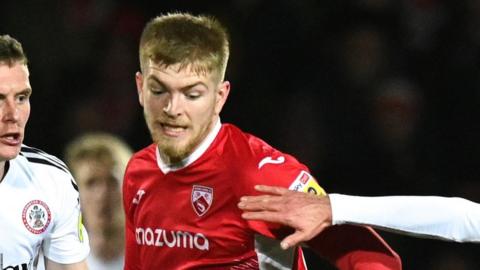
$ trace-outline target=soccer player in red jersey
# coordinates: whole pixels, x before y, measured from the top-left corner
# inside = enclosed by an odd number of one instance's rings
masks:
[[[288,234],[288,229],[279,225],[242,219],[237,204],[241,196],[259,194],[253,189],[256,184],[275,184],[297,191],[310,192],[322,195],[324,191],[310,174],[308,168],[289,155],[276,150],[260,139],[248,134],[231,124],[221,124],[219,115],[230,91],[230,83],[224,79],[229,53],[229,45],[226,29],[213,18],[180,13],[174,13],[155,18],[146,25],[140,40],[140,59],[141,71],[135,75],[140,103],[143,107],[145,118],[154,143],[133,155],[127,168],[123,185],[123,197],[126,216],[126,270],[167,269],[264,269],[306,269],[300,249],[292,249],[272,255],[270,251],[279,246],[269,244],[265,237],[279,239]],[[311,248],[340,269],[401,269],[401,263],[397,254],[370,228],[345,225],[328,229],[308,243]]]

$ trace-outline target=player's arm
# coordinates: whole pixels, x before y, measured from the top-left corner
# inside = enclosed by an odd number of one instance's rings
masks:
[[[316,253],[325,258],[341,270],[394,270],[401,269],[401,262],[397,254],[370,228],[344,225],[330,230],[330,228],[307,243]],[[251,150],[245,153],[255,153],[251,158],[244,158],[247,162],[239,164],[235,170],[241,173],[242,180],[235,183],[237,194],[259,194],[252,188],[259,184],[276,185],[286,187],[290,190],[316,194],[322,196],[326,194],[305,166],[299,162],[293,157],[275,150],[260,141],[256,146],[250,142]],[[268,237],[281,238],[285,235],[284,227],[270,223],[249,221],[251,228],[255,231]]]
[[[397,254],[391,249],[375,231],[368,227],[344,225],[326,228],[332,223],[327,220],[320,221],[316,219],[317,214],[330,210],[329,205],[322,202],[328,202],[328,197],[319,197],[309,194],[293,191],[283,188],[274,188],[273,193],[277,192],[277,195],[263,195],[259,197],[244,197],[239,205],[244,207],[261,211],[243,214],[248,218],[267,217],[260,219],[272,222],[280,222],[297,230],[292,239],[307,237],[303,240],[312,239],[306,243],[320,256],[324,257],[338,268],[343,270],[348,269],[382,270],[393,269],[401,269],[401,261]],[[256,208],[252,207],[255,203],[260,206]],[[264,191],[261,187],[256,190]],[[306,228],[303,232],[300,228]],[[317,234],[323,229],[323,233]]]
[[[46,262],[46,270],[88,270],[87,264],[85,260],[82,261],[77,263],[69,264],[62,264],[52,261],[47,258],[45,264]]]
[[[461,242],[480,242],[480,205],[476,203],[460,198],[450,198],[430,196],[405,196],[365,197],[334,194],[324,197],[313,197],[306,194],[294,192],[278,187],[261,186],[256,189],[269,194],[255,197],[244,197],[238,206],[245,211],[244,217],[248,219],[256,219],[279,223],[292,227],[297,231],[282,241],[282,247],[292,246],[311,239],[328,226],[338,224],[346,224],[368,225],[376,227],[414,235],[431,237]]]
[[[86,268],[57,268],[60,267],[81,267],[83,262],[87,257],[90,251],[88,233],[83,225],[79,197],[78,188],[70,174],[65,174],[59,170],[54,170],[58,175],[51,177],[57,180],[57,187],[56,194],[58,201],[58,207],[55,211],[56,215],[52,229],[44,240],[42,245],[42,249],[46,259],[45,261],[50,265],[48,269],[88,269]]]
[[[346,223],[357,224],[364,224],[395,231],[420,236],[424,236],[460,242],[480,242],[480,204],[461,198],[452,198],[433,196],[399,196],[369,197],[351,196],[336,194],[330,194],[333,217],[333,224],[342,224]]]
[[[281,240],[281,245],[283,249],[298,245],[302,242],[310,240],[332,224],[332,213],[330,204],[330,200],[328,196],[317,196],[313,194],[293,191],[282,187],[258,185],[254,188],[265,195],[253,196],[246,196],[242,197],[238,205],[241,210],[245,211],[241,216],[248,220],[259,220],[281,224],[295,229],[295,232]]]

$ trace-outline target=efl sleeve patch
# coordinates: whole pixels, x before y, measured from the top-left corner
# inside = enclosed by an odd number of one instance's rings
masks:
[[[78,218],[77,226],[78,236],[79,241],[82,243],[84,242],[83,229],[84,231],[83,220],[82,215],[80,211]]]
[[[295,191],[306,192],[315,194],[319,196],[324,196],[327,194],[326,193],[323,188],[319,185],[312,175],[311,175],[307,172],[302,170],[295,180],[289,187],[289,189]]]

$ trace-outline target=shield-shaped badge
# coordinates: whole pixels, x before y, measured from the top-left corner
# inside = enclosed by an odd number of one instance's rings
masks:
[[[25,206],[22,213],[22,220],[26,228],[31,232],[35,234],[40,234],[44,232],[48,227],[51,221],[52,215],[50,210],[46,203],[40,200],[33,200],[28,203]]]
[[[194,185],[192,191],[191,196],[191,200],[192,206],[195,212],[198,216],[202,216],[207,212],[211,205],[213,201],[213,188],[198,185]]]

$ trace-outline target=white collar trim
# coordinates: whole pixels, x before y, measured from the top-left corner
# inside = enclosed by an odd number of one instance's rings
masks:
[[[181,161],[177,163],[173,164],[168,164],[164,163],[160,156],[160,153],[157,145],[156,150],[156,157],[158,166],[163,173],[166,174],[171,171],[175,171],[179,170],[188,166],[194,162],[201,157],[211,144],[218,134],[221,128],[221,122],[219,118],[212,130],[203,141],[191,154]]]

